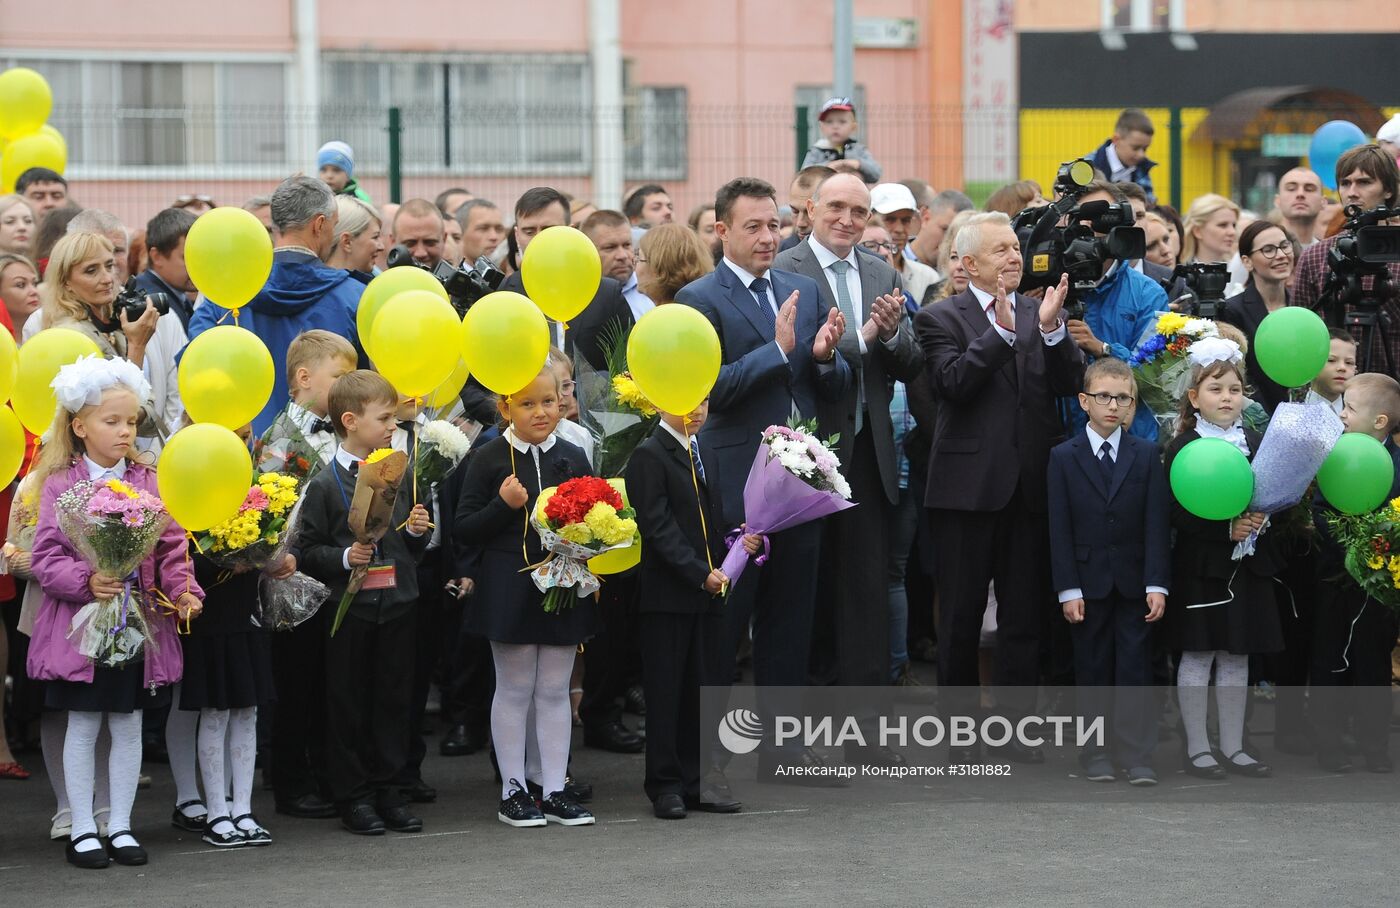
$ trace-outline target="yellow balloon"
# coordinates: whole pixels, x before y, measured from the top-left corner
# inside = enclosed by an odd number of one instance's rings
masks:
[[[66,160],[68,152],[68,147],[65,139],[59,130],[49,124],[46,123],[38,129],[38,133],[49,137],[58,143],[64,154]]]
[[[550,344],[549,328],[539,308],[527,298],[517,293],[498,291],[481,298],[469,309],[462,321],[462,354],[472,373],[483,386],[499,394],[512,394],[526,387],[537,376],[548,360]]]
[[[248,329],[233,325],[220,325],[201,333],[186,348],[178,368],[178,388],[185,408],[195,423],[214,423],[234,431],[246,425],[266,406],[274,385],[274,362],[264,342]]]
[[[376,359],[372,344],[373,327],[379,311],[388,300],[406,290],[426,290],[437,294],[442,300],[447,301],[448,296],[441,283],[427,271],[418,267],[402,265],[387,269],[372,279],[365,288],[358,303],[356,318],[360,342],[372,360]]]
[[[695,309],[679,304],[657,306],[638,320],[629,337],[627,351],[629,371],[644,395],[662,411],[677,415],[687,415],[708,396],[718,376],[721,363],[721,349],[718,337],[711,323]]]
[[[157,465],[157,478],[160,497],[174,520],[180,527],[191,532],[203,531],[236,515],[249,490],[252,477],[252,460],[247,446],[234,432],[220,425],[205,423],[185,427],[172,436],[162,452]]]
[[[641,557],[641,541],[639,531],[632,545],[626,548],[610,550],[588,560],[588,567],[591,572],[598,575],[609,575],[622,573],[638,565]],[[611,478],[607,480],[623,497],[624,505],[631,506],[623,478]]]
[[[22,67],[15,67],[0,73],[0,135],[10,140],[36,132],[45,124],[51,111],[53,102],[51,89],[43,76],[33,69]]]
[[[468,368],[465,361],[459,357],[457,365],[447,379],[425,398],[424,405],[429,409],[435,410],[450,406],[457,400],[469,374]]]
[[[40,332],[23,344],[19,351],[17,375],[13,396],[13,406],[21,422],[32,434],[39,435],[51,427],[55,420],[58,404],[50,384],[62,366],[72,363],[87,355],[101,355],[101,351],[92,339],[74,330],[65,328],[50,328]]]
[[[66,168],[66,153],[62,145],[50,136],[36,132],[11,140],[0,162],[0,188],[5,192],[13,192],[18,178],[27,170],[37,167],[47,168],[61,174]]]
[[[521,262],[522,279],[527,296],[548,316],[556,321],[565,322],[575,317],[584,310],[597,293],[601,278],[601,262],[597,249],[585,234],[571,227],[557,226],[542,231],[527,246]]]
[[[0,407],[0,487],[8,486],[18,473],[25,453],[26,441],[23,429],[17,416],[9,407]]]
[[[242,208],[225,206],[217,208],[200,216],[189,230],[185,243],[185,257],[191,282],[210,300],[227,309],[241,308],[254,298],[266,282],[272,268],[273,248],[266,229],[256,216]]]
[[[397,294],[384,303],[374,321],[370,337],[376,367],[403,397],[421,398],[437,389],[450,375],[461,358],[459,325],[456,310],[446,301],[427,290],[408,290]]]
[[[8,330],[0,330],[0,404],[8,401],[13,394],[18,374],[18,348],[13,337]]]

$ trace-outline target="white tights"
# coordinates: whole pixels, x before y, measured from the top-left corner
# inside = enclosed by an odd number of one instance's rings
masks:
[[[68,712],[64,710],[45,710],[40,717],[41,748],[46,770],[56,801],[56,814],[71,810],[65,784],[64,761],[64,747],[68,723]],[[94,813],[109,810],[110,798],[106,765],[110,755],[111,738],[104,728],[98,737],[95,755]]]
[[[142,746],[141,734],[142,712],[138,710],[130,713],[69,712],[63,751],[64,783],[72,816],[72,838],[98,832],[93,814],[97,741],[105,718],[110,737],[110,751],[107,762],[110,791],[111,811],[108,827],[111,832],[129,831],[140,769]],[[87,840],[79,850],[90,850],[101,847],[95,840]],[[135,844],[118,837],[117,846]]]
[[[1202,767],[1213,765],[1207,730],[1207,701],[1212,668],[1214,664],[1220,747],[1223,753],[1239,766],[1256,762],[1242,751],[1244,723],[1248,690],[1248,656],[1221,651],[1188,651],[1181,654],[1177,682],[1180,707],[1187,740],[1188,755],[1193,755],[1192,764]]]
[[[250,814],[256,750],[256,706],[229,710],[204,709],[198,713],[198,761],[205,791],[209,822]],[[229,781],[225,775],[226,765],[232,782],[232,802],[225,799]]]
[[[514,786],[511,781],[527,779],[527,760],[539,769],[540,783],[546,796],[563,790],[572,733],[569,687],[576,647],[491,642],[497,680],[491,715],[492,735],[502,779],[502,799],[506,798]]]

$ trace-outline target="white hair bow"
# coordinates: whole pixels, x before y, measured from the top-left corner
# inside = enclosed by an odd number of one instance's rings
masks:
[[[1193,366],[1200,367],[1223,361],[1237,364],[1243,362],[1244,356],[1238,344],[1231,340],[1218,337],[1209,337],[1194,342],[1187,348],[1187,357]]]
[[[105,359],[94,353],[60,368],[51,385],[58,403],[68,412],[75,413],[85,406],[100,404],[103,391],[119,386],[127,388],[143,401],[151,394],[151,388],[141,369],[125,359]]]

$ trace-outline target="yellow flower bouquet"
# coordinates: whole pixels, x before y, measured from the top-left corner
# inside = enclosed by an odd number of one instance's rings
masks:
[[[239,567],[262,569],[285,554],[293,512],[297,503],[300,483],[296,477],[273,472],[261,474],[249,490],[238,513],[227,520],[210,528],[196,539],[200,552],[214,562],[230,569]]]
[[[1370,598],[1393,609],[1400,610],[1400,498],[1396,498],[1374,511],[1358,515],[1337,515],[1328,518],[1335,537],[1345,550],[1344,564],[1347,571]]]

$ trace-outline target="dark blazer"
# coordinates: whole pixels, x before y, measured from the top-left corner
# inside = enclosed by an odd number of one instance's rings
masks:
[[[303,571],[332,588],[328,603],[339,603],[351,573],[344,568],[344,550],[356,541],[348,526],[347,500],[353,498],[356,480],[334,460],[307,484],[302,511],[302,527],[296,544],[298,561]],[[385,623],[407,613],[418,597],[416,568],[431,536],[413,537],[406,528],[388,531],[379,543],[379,558],[394,562],[396,587],[388,590],[360,591],[352,601],[348,612],[371,623]],[[393,526],[398,527],[407,520],[412,506],[412,496],[406,488],[400,488],[393,511]]]
[[[725,555],[723,535],[727,527],[721,526],[711,473],[715,461],[702,441],[699,448],[707,479],[699,483],[700,493],[698,505],[689,452],[660,425],[633,452],[626,471],[626,484],[644,542],[638,579],[639,599],[638,611],[698,614],[722,602],[702,589],[712,567],[719,567]],[[705,515],[703,529],[700,514],[702,507]]]
[[[898,502],[898,469],[890,410],[893,380],[912,381],[919,376],[923,363],[911,323],[906,318],[900,326],[892,349],[879,340],[867,345],[865,356],[860,355],[857,333],[861,326],[848,324],[839,346],[840,353],[850,366],[856,379],[840,400],[818,403],[818,426],[823,435],[840,434],[837,455],[843,464],[850,464],[854,446],[856,410],[861,376],[864,384],[869,422],[872,432],[880,475],[887,498],[893,504]],[[773,267],[807,276],[816,282],[825,310],[838,308],[837,302],[809,239],[775,257]],[[857,255],[862,302],[868,310],[870,302],[885,294],[903,294],[899,273],[876,256]]]
[[[1246,368],[1256,400],[1272,415],[1278,404],[1288,400],[1288,390],[1268,377],[1259,366],[1254,350],[1254,339],[1260,324],[1268,313],[1266,305],[1252,282],[1239,294],[1225,300],[1217,312],[1218,319],[1238,327],[1244,334],[1250,346],[1246,354]],[[1287,304],[1292,304],[1291,293],[1286,296]]]
[[[1085,365],[1082,353],[1068,336],[1052,347],[1045,344],[1039,331],[1038,300],[1015,295],[1016,343],[1010,346],[992,326],[971,289],[920,310],[913,322],[925,356],[927,380],[940,403],[929,465],[929,486],[925,500],[926,507],[968,511],[996,511],[1006,506],[1019,485],[1028,510],[1042,514],[1046,507],[1046,476],[1050,449],[1065,438],[1055,398],[1074,395],[1081,389]]]
[[[1111,483],[1106,483],[1096,453],[1084,431],[1051,450],[1048,471],[1048,500],[1053,583],[1057,592],[1080,588],[1085,599],[1105,599],[1115,590],[1125,598],[1141,599],[1147,586],[1171,587],[1171,500],[1157,445],[1122,432],[1120,436],[1118,456]]]
[[[622,285],[613,278],[603,277],[593,299],[577,317],[569,321],[564,339],[565,351],[575,358],[580,356],[596,369],[607,370],[607,357],[604,341],[608,336],[631,328],[635,320],[630,307],[622,293]],[[499,289],[526,295],[520,271],[506,277]]]
[[[812,359],[811,348],[827,314],[818,289],[809,277],[771,269],[768,276],[779,307],[794,290],[799,291],[795,347],[786,360],[774,341],[774,327],[761,313],[756,299],[723,260],[713,272],[680,289],[675,302],[693,307],[705,315],[719,334],[723,364],[710,394],[710,416],[700,434],[713,454],[716,466],[714,476],[722,504],[722,519],[731,529],[744,521],[743,488],[765,428],[788,423],[795,406],[804,419],[817,417],[819,400],[836,401],[848,392],[852,381],[851,370],[839,352],[830,366],[821,366]]]

